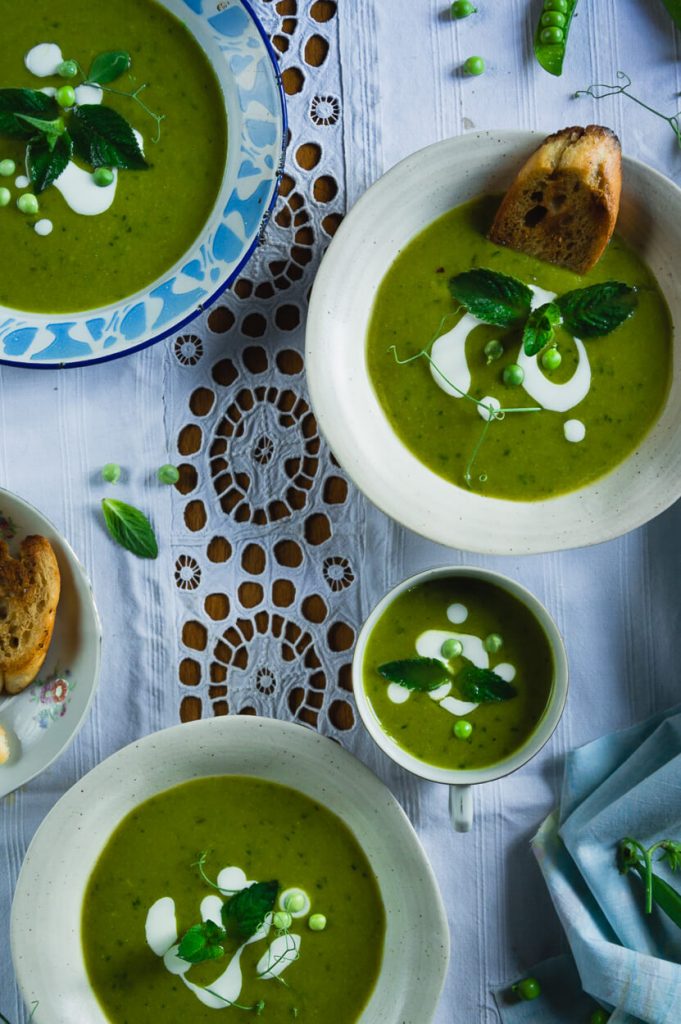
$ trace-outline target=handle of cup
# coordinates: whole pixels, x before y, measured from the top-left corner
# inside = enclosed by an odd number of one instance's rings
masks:
[[[467,832],[471,830],[473,819],[473,804],[472,787],[468,785],[451,785],[449,789],[449,804],[451,823],[456,832]]]

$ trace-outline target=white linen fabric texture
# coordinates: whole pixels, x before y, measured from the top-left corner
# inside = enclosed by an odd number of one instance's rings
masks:
[[[402,773],[377,750],[358,724],[342,734],[334,728],[325,697],[318,727],[340,740],[386,781],[407,811],[433,864],[447,906],[453,957],[435,1024],[499,1024],[491,989],[568,946],[531,851],[528,841],[559,798],[563,757],[570,748],[668,707],[676,701],[680,627],[679,508],[675,507],[643,529],[595,549],[524,558],[479,557],[435,546],[395,526],[351,488],[342,513],[332,519],[334,556],[347,558],[354,571],[352,586],[329,592],[330,615],[341,616],[355,631],[377,598],[405,575],[434,564],[478,564],[512,574],[546,603],[566,638],[571,668],[571,694],[565,715],[553,739],[534,761],[517,774],[476,790],[474,832],[456,836],[449,825],[446,790]],[[180,639],[183,623],[197,615],[217,570],[205,555],[206,533],[189,536],[184,523],[185,498],[155,482],[156,466],[177,460],[177,431],[208,363],[181,362],[171,340],[121,362],[59,373],[0,368],[0,482],[35,504],[63,531],[90,572],[104,627],[103,672],[93,711],[74,745],[49,770],[0,805],[0,973],[0,1009],[15,1024],[29,1019],[20,1001],[7,951],[10,902],[23,855],[41,820],[63,793],[100,760],[133,739],[177,722],[181,694],[177,664],[188,654]],[[619,133],[626,153],[679,180],[681,155],[669,126],[622,97],[597,102],[572,98],[575,91],[597,81],[614,82],[618,68],[632,75],[634,92],[673,114],[680,89],[679,39],[662,4],[654,0],[584,0],[574,21],[564,76],[550,79],[531,59],[531,39],[539,7],[524,0],[482,4],[476,16],[453,24],[444,0],[340,0],[336,18],[324,27],[311,17],[312,0],[297,0],[297,42],[283,58],[284,65],[301,57],[307,34],[322,32],[331,44],[321,68],[305,67],[305,88],[289,102],[292,138],[288,164],[296,176],[292,150],[301,142],[323,140],[320,171],[328,167],[339,186],[338,203],[350,207],[371,182],[405,155],[438,139],[482,128],[555,130],[567,124],[605,122]],[[113,546],[98,517],[98,499],[114,490],[101,484],[99,470],[109,460],[128,468],[114,495],[144,508],[154,521],[162,548],[157,562],[140,562]],[[253,537],[246,526],[219,512],[209,468],[199,479],[196,494],[236,551]],[[205,319],[190,328],[213,363],[218,355],[238,357],[252,339],[208,336]],[[329,124],[310,122],[310,91],[340,99],[340,118]],[[178,589],[173,578],[180,557],[193,558],[205,575],[197,591]],[[267,316],[271,328],[260,344],[273,354],[282,345],[302,351],[304,323],[284,337]],[[287,294],[303,305],[326,236],[318,229],[311,263]],[[306,624],[329,679],[339,667],[325,641],[328,624]],[[298,573],[298,590],[319,586],[320,558],[307,558]],[[470,53],[485,56],[488,71],[478,79],[465,79],[459,68]],[[254,706],[293,718],[286,705],[262,702],[247,674],[238,688],[250,687]],[[259,0],[256,9],[272,32],[283,25],[275,4]],[[269,274],[264,250],[245,274],[256,280]],[[304,517],[291,515],[289,533],[304,545]],[[268,551],[281,526],[271,524],[258,534]],[[222,591],[239,578],[234,558],[221,578]],[[52,885],[69,869],[55,849]],[[311,222],[319,228],[325,212],[310,199]],[[320,501],[321,476],[314,482],[307,510]],[[278,374],[271,359],[264,383]],[[275,227],[265,244],[277,246]]]

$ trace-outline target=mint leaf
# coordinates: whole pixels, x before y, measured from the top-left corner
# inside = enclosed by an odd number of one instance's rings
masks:
[[[223,957],[225,952],[221,944],[226,937],[226,931],[210,920],[191,927],[182,938],[178,947],[177,956],[186,961],[194,964]]]
[[[55,139],[61,135],[66,131],[62,116],[52,120],[46,120],[22,114],[15,115],[21,120],[32,126],[45,135]]]
[[[158,544],[152,527],[145,515],[134,507],[115,499],[106,498],[101,501],[106,525],[111,535],[119,544],[139,557],[146,558],[156,558],[158,554]]]
[[[398,684],[412,691],[427,692],[436,688],[451,678],[450,674],[442,663],[438,659],[420,657],[418,658],[399,660],[384,664],[378,667],[378,673],[390,682]]]
[[[572,335],[582,339],[607,335],[617,328],[632,315],[637,305],[637,293],[634,287],[614,281],[608,281],[582,289],[573,290],[555,300],[562,314],[564,325]]]
[[[228,933],[242,940],[247,940],[257,932],[264,922],[266,915],[271,912],[274,908],[280,884],[276,881],[258,882],[240,891],[233,896],[222,906],[222,922]]]
[[[131,127],[123,117],[111,108],[92,104],[86,104],[75,108],[70,121],[70,126],[76,154],[85,162],[96,168],[101,166],[138,170],[149,168]]]
[[[124,51],[108,51],[100,54],[94,58],[86,81],[102,85],[111,83],[131,67],[131,55]]]
[[[527,320],[523,333],[523,348],[526,355],[531,356],[538,354],[552,339],[555,327],[560,325],[562,318],[560,308],[553,302],[549,302],[532,310]]]
[[[472,314],[483,322],[503,327],[516,326],[524,322],[530,312],[532,297],[532,292],[525,284],[510,276],[484,268],[477,268],[457,275],[449,280],[450,291],[454,298]]]
[[[66,167],[72,155],[73,149],[72,141],[68,133],[63,134],[52,139],[44,136],[30,142],[27,147],[27,165],[30,179],[35,193],[39,194],[49,186],[59,177]]]
[[[499,702],[509,700],[517,695],[517,689],[492,670],[479,668],[469,663],[463,668],[456,678],[456,682],[463,697],[470,702],[477,703]]]
[[[54,98],[38,91],[26,89],[0,89],[0,135],[18,138],[29,138],[35,134],[33,127],[18,115],[48,120],[59,117],[60,109]]]

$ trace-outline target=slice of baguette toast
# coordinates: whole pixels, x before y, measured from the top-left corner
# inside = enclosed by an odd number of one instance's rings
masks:
[[[28,536],[22,541],[17,559],[11,556],[7,544],[0,540],[0,689],[12,694],[20,692],[35,679],[44,661],[51,640],[60,592],[60,573],[54,552],[48,540],[41,536]]]
[[[621,147],[617,137],[610,129],[595,125],[571,127],[549,136],[521,168],[500,206],[489,234],[490,241],[584,274],[596,264],[611,238],[619,210],[621,190]]]

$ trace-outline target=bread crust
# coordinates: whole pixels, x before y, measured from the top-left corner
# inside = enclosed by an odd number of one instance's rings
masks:
[[[521,168],[501,203],[489,234],[490,241],[566,267],[582,274],[591,269],[602,255],[613,233],[619,210],[622,180],[620,142],[614,132],[604,126],[590,125],[585,127],[569,127],[547,137]]]
[[[43,664],[51,641],[60,593],[60,572],[52,546],[44,536],[32,535],[25,538],[21,543],[18,557],[13,559],[5,542],[0,542],[0,689],[12,694],[20,692],[34,680]]]

